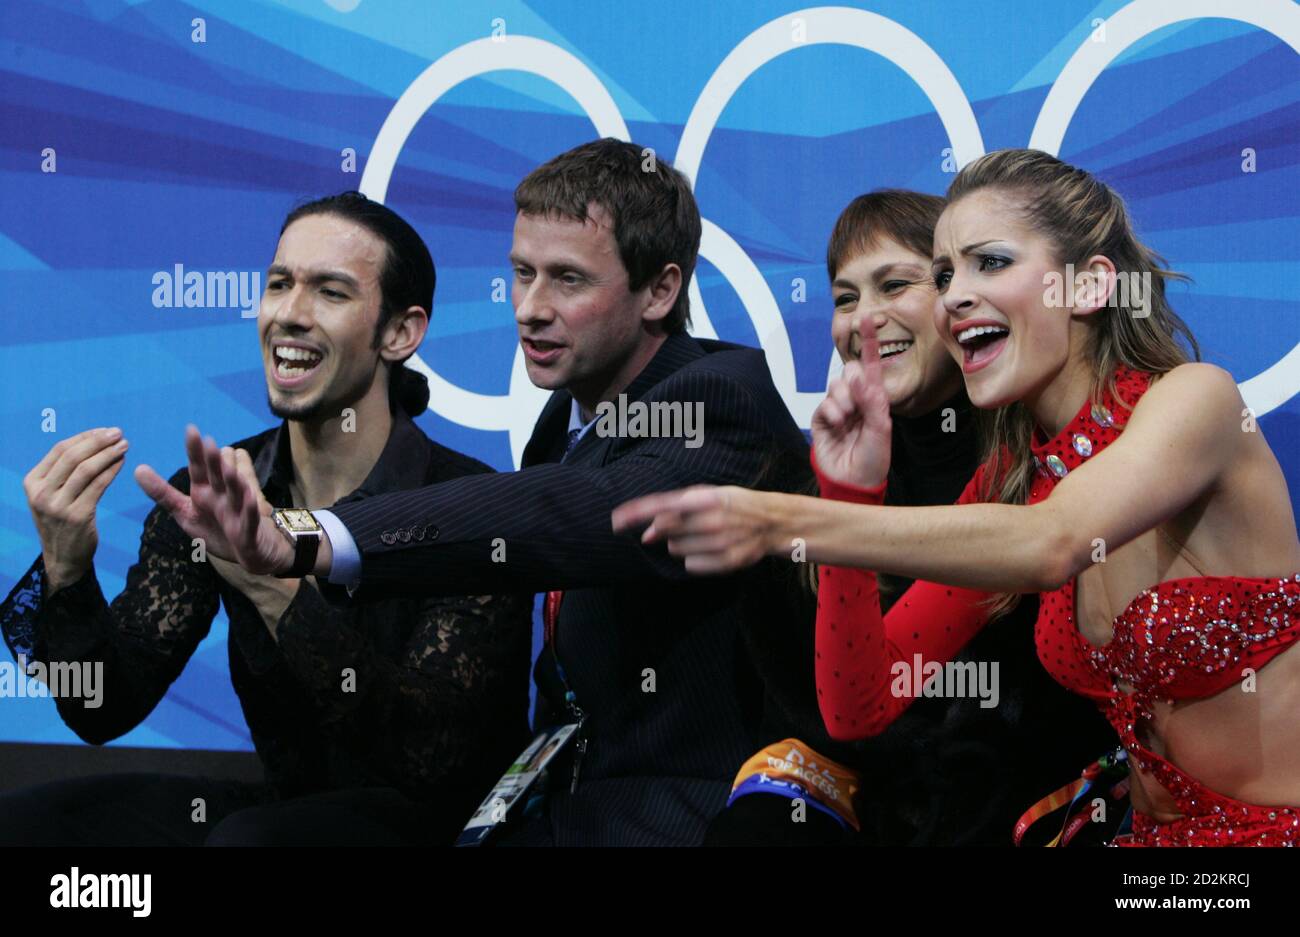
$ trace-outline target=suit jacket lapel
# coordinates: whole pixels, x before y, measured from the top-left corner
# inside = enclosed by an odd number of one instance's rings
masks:
[[[572,401],[571,395],[566,391],[561,390],[553,393],[539,416],[533,432],[525,448],[520,466],[525,468],[535,465],[558,461],[562,455],[564,442],[567,438],[567,429]]]

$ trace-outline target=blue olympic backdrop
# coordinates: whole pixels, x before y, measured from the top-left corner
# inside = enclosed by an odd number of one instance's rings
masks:
[[[129,474],[142,461],[169,473],[181,464],[183,424],[193,421],[225,443],[272,426],[255,334],[256,300],[232,288],[259,289],[285,211],[301,199],[358,187],[408,217],[431,246],[440,274],[435,310],[419,363],[432,377],[433,405],[420,422],[433,437],[507,470],[514,465],[541,401],[521,368],[506,282],[515,183],[540,161],[599,134],[632,138],[688,172],[707,223],[694,301],[695,332],[763,347],[792,411],[804,426],[825,387],[832,354],[824,250],[833,219],[852,196],[885,185],[942,193],[956,168],[988,149],[1034,145],[1096,172],[1127,198],[1143,236],[1195,282],[1173,287],[1174,304],[1201,339],[1206,358],[1233,372],[1300,496],[1300,290],[1296,246],[1300,208],[1300,8],[1288,0],[1023,0],[977,3],[892,0],[806,9],[789,0],[613,2],[491,0],[483,3],[381,0],[6,0],[0,7],[0,253],[4,324],[0,361],[4,438],[0,462],[0,588],[6,592],[39,551],[20,480],[57,440],[95,425],[121,425],[132,444],[127,465],[102,500],[97,568],[106,596],[120,591],[150,505]],[[252,747],[227,675],[224,613],[166,699],[122,744],[235,749]],[[49,700],[0,700],[0,741],[72,742]],[[168,305],[156,296],[158,276],[233,272],[231,292]]]

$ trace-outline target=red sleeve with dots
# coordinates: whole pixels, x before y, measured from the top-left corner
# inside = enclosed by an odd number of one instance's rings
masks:
[[[828,732],[835,740],[852,741],[881,733],[912,703],[924,679],[919,664],[948,662],[973,638],[988,620],[989,610],[977,604],[992,594],[918,579],[881,618],[876,574],[870,570],[824,565],[819,569],[815,671],[819,706]],[[864,489],[830,480],[819,471],[814,454],[813,463],[823,498],[865,504],[882,504],[886,485]],[[978,502],[982,467],[965,487],[956,504]]]

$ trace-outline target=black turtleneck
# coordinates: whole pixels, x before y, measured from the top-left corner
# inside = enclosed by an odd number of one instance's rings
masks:
[[[979,459],[979,443],[974,409],[963,387],[935,409],[917,417],[894,416],[891,449],[891,463],[884,501],[885,505],[916,506],[952,504],[956,500],[974,473]],[[878,574],[883,611],[887,611],[899,594],[910,585],[911,580],[887,574]]]
[[[979,446],[976,431],[974,410],[963,388],[934,410],[917,417],[893,416],[891,460],[885,503],[911,506],[949,504],[955,500],[974,473],[979,457]]]

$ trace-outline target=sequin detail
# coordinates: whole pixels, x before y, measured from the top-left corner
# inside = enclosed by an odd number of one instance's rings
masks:
[[[1132,834],[1117,838],[1114,845],[1294,845],[1300,843],[1300,807],[1248,805],[1210,790],[1140,743],[1138,731],[1153,720],[1152,708],[1157,701],[1208,697],[1240,682],[1245,667],[1257,669],[1300,638],[1300,573],[1284,578],[1196,577],[1165,581],[1141,593],[1114,619],[1112,641],[1096,648],[1081,635],[1073,618],[1075,581],[1042,596],[1035,635],[1041,660],[1057,682],[1097,701],[1137,767],[1147,772],[1170,793],[1183,817],[1165,824],[1135,812]],[[1073,421],[1051,440],[1032,444],[1036,464],[1051,467],[1054,458],[1068,471],[1118,437],[1125,424],[1115,414],[1128,412],[1122,403],[1110,398],[1105,405],[1084,405]],[[1120,367],[1115,382],[1124,400],[1133,405],[1149,385],[1151,375]],[[1065,472],[1039,471],[1032,482],[1028,503],[1045,500]],[[1121,684],[1134,688],[1131,694],[1122,691]]]

